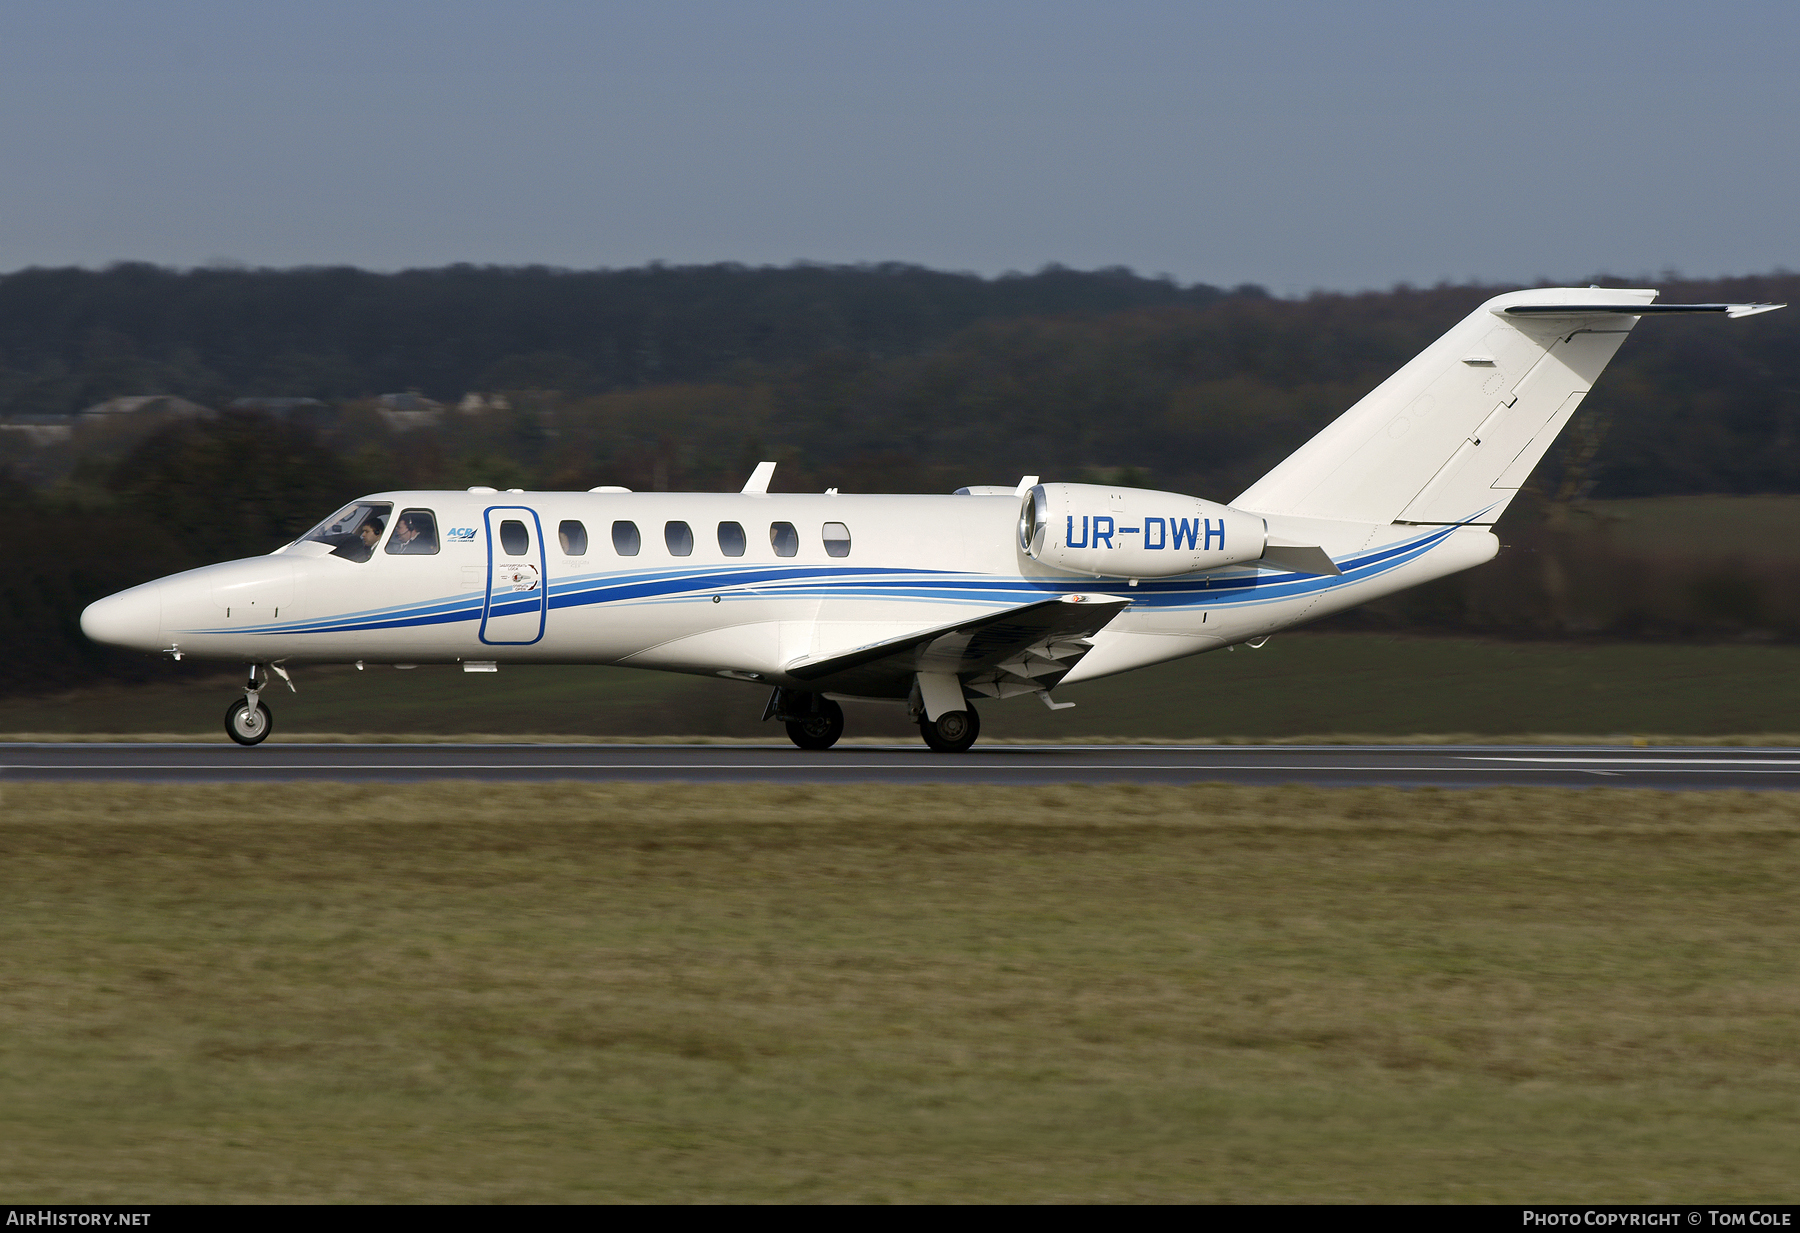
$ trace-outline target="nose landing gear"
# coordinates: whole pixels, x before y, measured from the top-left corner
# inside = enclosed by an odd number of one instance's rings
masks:
[[[271,729],[272,721],[268,708],[259,702],[253,703],[241,698],[232,702],[225,715],[225,731],[239,745],[252,746],[264,741]]]
[[[260,702],[260,693],[269,681],[266,666],[252,663],[249,667],[249,675],[244,687],[244,696],[233,701],[225,714],[224,725],[227,735],[235,742],[244,746],[254,746],[266,739],[272,729],[272,719],[269,709]],[[278,674],[293,688],[287,673],[278,665],[269,665]],[[263,682],[258,684],[259,670],[263,671]]]

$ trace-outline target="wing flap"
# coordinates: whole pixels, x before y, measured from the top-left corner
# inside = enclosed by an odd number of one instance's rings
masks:
[[[912,677],[919,672],[954,675],[964,679],[1004,666],[1031,666],[1034,680],[1053,673],[1058,680],[1091,646],[1090,638],[1131,605],[1129,600],[1064,597],[1036,602],[960,622],[913,632],[836,655],[795,661],[785,668],[786,675],[806,683],[847,677],[868,689],[884,677],[892,688],[909,687]]]

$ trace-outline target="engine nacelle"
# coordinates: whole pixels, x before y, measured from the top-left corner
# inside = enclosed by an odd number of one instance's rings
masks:
[[[1167,577],[1253,561],[1263,556],[1267,543],[1267,526],[1262,517],[1195,497],[1158,491],[1083,484],[1053,483],[1032,487],[1023,500],[1019,525],[1020,547],[1033,559],[1051,568],[1106,577],[1147,578]]]

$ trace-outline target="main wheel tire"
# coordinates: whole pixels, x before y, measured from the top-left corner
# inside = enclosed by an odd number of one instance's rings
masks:
[[[979,734],[980,726],[979,715],[972,706],[965,710],[948,712],[939,716],[935,722],[924,718],[920,720],[921,734],[925,742],[933,751],[941,753],[961,753],[971,748]]]
[[[272,728],[272,720],[268,708],[259,702],[253,712],[245,699],[239,698],[233,702],[226,712],[224,724],[226,732],[236,743],[246,746],[254,746],[265,740]]]
[[[787,721],[785,726],[790,739],[798,748],[814,751],[828,750],[841,738],[844,728],[844,716],[841,708],[835,701],[820,697],[815,711],[804,719]]]

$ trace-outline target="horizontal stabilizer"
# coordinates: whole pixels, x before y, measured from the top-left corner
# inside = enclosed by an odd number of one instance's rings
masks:
[[[1610,314],[1640,316],[1673,314],[1722,313],[1731,318],[1739,318],[1784,308],[1786,304],[1766,303],[1718,303],[1714,304],[1577,304],[1543,305],[1521,304],[1506,307],[1501,311],[1510,316],[1543,316],[1572,317],[1593,314]]]
[[[1342,571],[1320,547],[1297,545],[1278,545],[1272,542],[1267,544],[1261,558],[1262,562],[1303,574],[1322,575],[1341,575]]]
[[[813,682],[835,677],[826,687],[878,695],[909,690],[913,676],[921,672],[953,675],[963,679],[1000,669],[1038,681],[1051,677],[1058,681],[1089,648],[1086,641],[1131,605],[1128,600],[1063,598],[1035,602],[949,625],[925,629],[835,655],[788,664],[784,672],[798,681]],[[1014,672],[1013,664],[1029,669],[1025,675]]]

